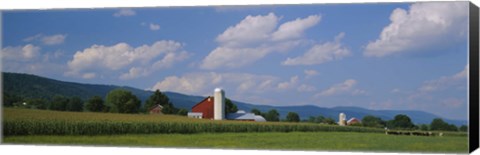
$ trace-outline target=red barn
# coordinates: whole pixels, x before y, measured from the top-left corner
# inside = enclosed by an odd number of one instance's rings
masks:
[[[192,112],[202,113],[202,118],[205,119],[213,119],[214,117],[214,98],[210,96],[209,96],[194,106],[192,108]]]
[[[350,125],[360,123],[360,119],[359,121],[358,119],[354,117],[352,118],[351,119],[347,121],[347,125]]]
[[[152,114],[164,114],[162,112],[163,108],[164,107],[158,104],[157,105],[149,109],[151,115]]]

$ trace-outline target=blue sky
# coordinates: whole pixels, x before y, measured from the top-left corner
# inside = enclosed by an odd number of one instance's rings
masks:
[[[356,106],[372,109],[401,109],[427,111],[447,118],[467,119],[467,83],[468,3],[462,2],[395,3],[251,6],[223,7],[181,7],[94,9],[3,11],[2,71],[28,73],[61,80],[85,83],[122,85],[151,90],[157,89],[195,95],[211,95],[216,87],[224,88],[228,97],[235,100],[258,104],[285,106],[292,105],[316,105],[321,107]]]

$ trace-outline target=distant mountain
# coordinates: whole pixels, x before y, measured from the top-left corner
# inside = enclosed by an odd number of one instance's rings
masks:
[[[130,87],[109,85],[87,84],[60,81],[29,74],[11,73],[2,73],[3,79],[3,91],[8,94],[13,94],[27,98],[50,98],[56,95],[71,96],[77,96],[83,98],[84,100],[96,95],[105,97],[108,92],[114,89],[120,88],[128,90],[137,96],[140,100],[145,101],[153,92]],[[295,112],[299,114],[302,119],[306,119],[310,116],[315,116],[322,115],[326,117],[330,117],[336,120],[338,119],[338,114],[342,112],[346,114],[348,118],[355,117],[360,119],[367,115],[373,115],[381,118],[385,120],[393,119],[394,116],[398,114],[406,114],[417,124],[428,124],[435,118],[442,118],[433,114],[421,111],[405,110],[373,110],[357,107],[341,107],[325,108],[311,105],[295,106],[274,106],[255,104],[233,101],[237,105],[238,109],[249,111],[254,108],[258,109],[263,112],[267,112],[271,109],[276,109],[280,114],[283,119],[288,112]],[[194,96],[173,92],[165,92],[175,107],[187,109],[191,109],[196,104],[206,97],[200,96]],[[443,118],[446,122],[458,125],[468,124],[466,120],[453,120]]]
[[[363,108],[357,107],[339,107],[327,108],[310,105],[296,106],[276,106],[262,105],[233,101],[237,105],[238,109],[249,111],[254,108],[258,109],[263,112],[266,112],[272,109],[276,109],[280,114],[282,119],[286,116],[288,112],[294,112],[298,113],[301,119],[308,119],[309,116],[316,116],[321,115],[326,117],[330,117],[338,121],[338,117],[339,113],[345,113],[347,116],[347,118],[355,117],[360,119],[367,115],[373,115],[381,118],[384,120],[389,120],[393,119],[396,115],[400,114],[404,114],[410,117],[415,124],[430,124],[434,118],[441,118],[441,117],[435,115],[427,112],[410,110],[371,110]],[[187,109],[191,109],[191,107],[205,98],[200,96],[192,96],[171,92],[166,92],[166,94],[175,105],[175,106]],[[454,120],[442,118],[442,119],[447,122],[457,125],[457,126],[469,123],[465,120]]]
[[[143,100],[149,97],[152,92],[129,87],[109,85],[85,84],[69,82],[60,81],[29,74],[15,73],[8,73],[2,72],[3,88],[3,92],[10,94],[14,94],[26,98],[42,98],[49,99],[56,95],[69,96],[77,96],[85,100],[95,95],[105,97],[109,91],[114,89],[119,88],[125,89],[130,91],[138,97]]]

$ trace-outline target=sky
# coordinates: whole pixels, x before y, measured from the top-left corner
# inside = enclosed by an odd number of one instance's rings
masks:
[[[59,80],[84,83],[129,86],[146,90],[172,91],[192,95],[212,96],[214,88],[223,88],[230,99],[256,104],[281,106],[314,105],[321,107],[354,106],[377,110],[419,110],[429,112],[446,118],[466,120],[468,107],[467,93],[468,47],[468,2],[426,2],[422,3],[390,3],[237,6],[122,8],[35,10],[2,11],[2,45],[1,49],[2,71],[33,74]]]

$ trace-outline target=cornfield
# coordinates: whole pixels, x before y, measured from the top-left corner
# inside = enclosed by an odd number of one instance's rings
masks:
[[[3,131],[5,136],[22,135],[103,135],[126,134],[174,133],[190,134],[197,133],[228,132],[293,132],[297,131],[304,132],[332,131],[343,132],[376,132],[381,133],[385,130],[377,128],[351,127],[305,123],[266,122],[248,122],[226,121],[217,121],[193,119],[180,116],[160,115],[124,114],[99,113],[79,112],[64,112],[40,110],[17,109],[5,108],[4,110]]]

